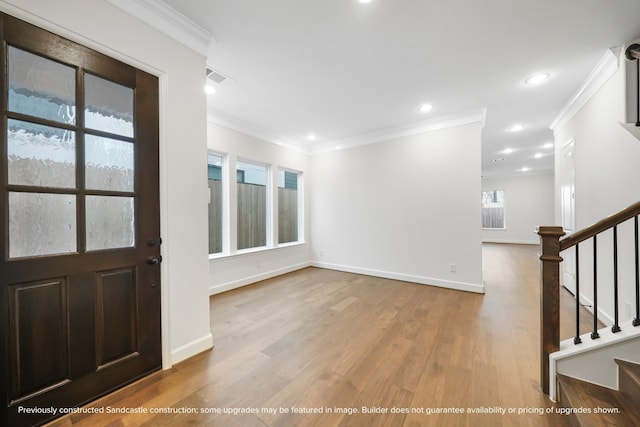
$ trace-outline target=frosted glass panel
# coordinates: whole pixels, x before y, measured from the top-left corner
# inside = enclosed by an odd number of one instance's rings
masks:
[[[8,124],[7,146],[8,164],[8,176],[9,184],[65,188],[76,188],[76,169],[75,132],[53,127],[38,125],[27,122],[9,119]]]
[[[69,124],[75,124],[76,120],[75,95],[75,69],[37,55],[9,46],[8,51],[8,74],[9,78],[8,107],[10,111],[16,112]]]
[[[9,192],[9,257],[14,258],[76,252],[76,200],[74,195],[32,193]]]
[[[86,196],[86,247],[87,251],[91,251],[116,248],[133,247],[135,243],[134,204],[134,197],[102,196]]]
[[[133,89],[109,81],[86,73],[85,78],[85,94],[86,98],[85,119],[85,126],[89,128],[129,137],[134,137],[133,118]]]
[[[91,135],[86,135],[85,144],[86,182],[86,187],[89,189],[101,190],[124,191],[133,192],[134,188],[134,147],[132,143],[128,142],[99,137]]]

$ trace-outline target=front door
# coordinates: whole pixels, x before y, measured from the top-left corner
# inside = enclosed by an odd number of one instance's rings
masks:
[[[158,78],[12,17],[0,13],[2,80],[0,136],[0,325],[0,376],[1,386],[0,425],[36,425],[61,414],[59,409],[78,406],[161,367],[160,304],[160,268],[158,138]]]

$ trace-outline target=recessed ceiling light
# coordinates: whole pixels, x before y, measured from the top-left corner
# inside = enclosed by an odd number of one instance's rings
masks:
[[[549,142],[545,144],[544,143],[543,148],[548,149],[550,149],[554,147],[554,144],[551,142]]]
[[[497,163],[505,161],[505,158],[495,158],[497,159],[493,159],[493,162]]]
[[[550,76],[548,73],[541,73],[529,77],[525,80],[525,84],[530,85],[536,85],[541,83],[547,80]]]
[[[433,109],[433,105],[429,104],[422,104],[419,109],[420,112],[425,113],[429,112]]]
[[[505,154],[510,154],[514,152],[514,149],[510,148],[506,148],[506,149],[501,152]]]
[[[359,2],[364,4],[369,3],[373,0],[358,0]]]
[[[315,141],[316,139],[316,135],[312,133],[308,135],[307,139],[310,141]]]
[[[529,171],[529,168],[528,167],[525,167],[521,168],[522,173],[523,172],[525,172]]]
[[[515,124],[508,129],[511,132],[518,132],[524,129],[525,126],[521,124]]]
[[[542,158],[543,156],[543,154],[541,153],[537,153],[533,156],[537,159]]]
[[[210,84],[206,84],[205,87],[205,92],[208,94],[214,94],[216,93],[216,89],[211,85]]]

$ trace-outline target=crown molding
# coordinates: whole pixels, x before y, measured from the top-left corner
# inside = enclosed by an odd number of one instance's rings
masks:
[[[311,155],[361,146],[398,138],[459,126],[475,123],[480,123],[483,129],[486,121],[486,108],[482,109],[469,111],[453,115],[437,117],[429,120],[402,126],[390,128],[348,139],[333,141],[316,145],[310,148]]]
[[[513,178],[525,178],[533,176],[546,175],[552,175],[555,173],[553,169],[539,169],[537,170],[531,170],[526,172],[518,171],[512,171],[501,173],[502,172],[488,173],[482,172],[481,179],[490,179]]]
[[[227,119],[210,112],[207,115],[207,121],[217,125],[231,130],[236,131],[255,138],[281,147],[307,155],[311,154],[308,146],[291,140],[284,137],[274,136],[245,124],[240,123],[238,120]]]
[[[553,131],[554,135],[570,120],[575,116],[578,112],[616,72],[619,68],[620,64],[620,58],[622,50],[622,46],[614,48],[608,49],[591,72],[583,82],[575,93],[564,106],[555,120],[551,123],[550,127]]]
[[[208,55],[209,48],[215,41],[214,36],[209,32],[165,3],[161,0],[108,0],[108,2],[166,35],[195,51],[206,58]]]
[[[264,132],[243,124],[238,121],[224,118],[211,112],[207,116],[208,122],[242,133],[272,144],[308,155],[313,155],[371,144],[387,140],[438,130],[474,123],[480,123],[484,128],[486,119],[486,109],[481,109],[448,116],[437,117],[430,120],[394,128],[390,128],[377,132],[367,134],[352,138],[327,142],[314,145],[300,143],[287,138],[270,135]]]

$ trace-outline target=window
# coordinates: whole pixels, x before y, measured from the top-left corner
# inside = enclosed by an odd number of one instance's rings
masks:
[[[267,166],[241,161],[237,161],[237,250],[266,246],[267,226]]]
[[[237,159],[234,166],[228,169],[227,164],[234,164],[233,160],[229,161],[224,154],[209,151],[207,164],[210,199],[208,212],[209,220],[209,254],[214,258],[225,255],[232,255],[250,249],[269,249],[281,244],[297,243],[304,239],[303,228],[303,219],[304,210],[302,206],[303,190],[302,172],[272,166],[250,160]],[[228,216],[229,212],[234,212],[236,226]],[[235,198],[229,186],[234,186],[234,178],[236,187]]]
[[[208,154],[208,185],[210,194],[209,211],[209,253],[214,254],[221,253],[223,245],[223,210],[222,167],[223,158],[219,155],[213,154]]]
[[[278,172],[278,241],[280,244],[294,242],[298,241],[298,229],[299,225],[298,216],[298,173],[282,170]]]
[[[504,195],[504,190],[494,190],[490,191],[482,191],[482,227],[486,229],[505,229]]]

